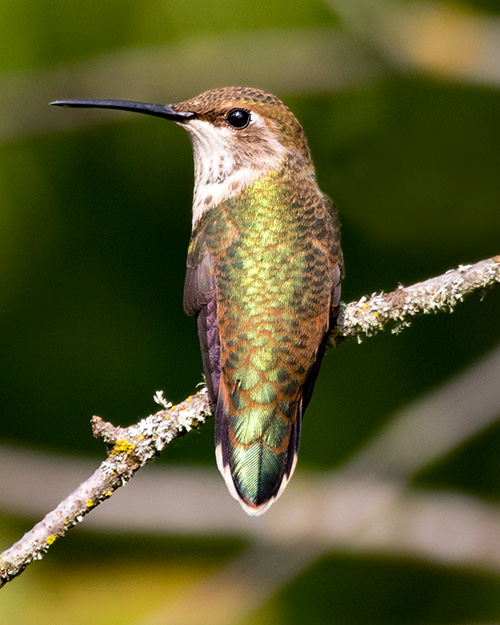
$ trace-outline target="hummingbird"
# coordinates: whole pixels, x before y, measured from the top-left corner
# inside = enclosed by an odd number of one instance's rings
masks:
[[[344,274],[338,215],[333,203],[318,187],[314,166],[303,128],[289,108],[275,96],[255,88],[229,87],[210,90],[186,101],[170,105],[152,104],[123,100],[60,100],[50,103],[59,106],[108,108],[142,113],[167,119],[184,128],[192,141],[195,170],[191,237],[188,250],[183,306],[187,315],[196,315],[204,371],[211,409],[215,415],[216,462],[231,494],[252,517],[262,514],[281,495],[295,469],[303,415],[309,402],[329,336],[338,316],[342,278]]]

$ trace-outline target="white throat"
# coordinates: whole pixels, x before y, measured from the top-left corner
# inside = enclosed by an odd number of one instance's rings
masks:
[[[258,145],[252,146],[252,154],[236,151],[235,130],[221,126],[215,126],[209,122],[197,119],[192,120],[184,126],[191,138],[194,152],[195,178],[192,225],[193,229],[206,210],[213,208],[222,202],[236,196],[258,179],[271,171],[280,169],[286,150],[256,113],[252,113],[252,124],[260,126],[259,133],[262,138],[261,149]]]

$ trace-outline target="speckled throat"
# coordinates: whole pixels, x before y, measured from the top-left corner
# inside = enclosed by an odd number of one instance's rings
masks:
[[[273,171],[279,170],[282,166],[287,150],[259,117],[254,113],[254,123],[261,126],[259,140],[254,146],[251,153],[239,149],[237,138],[230,129],[220,126],[215,126],[206,120],[194,119],[184,125],[192,141],[194,154],[195,178],[193,201],[193,228],[205,211],[217,206],[226,200],[237,196],[255,181]]]

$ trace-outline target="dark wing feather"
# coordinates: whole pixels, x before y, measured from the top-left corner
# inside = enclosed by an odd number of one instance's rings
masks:
[[[202,232],[192,239],[189,250],[184,291],[184,309],[187,315],[196,314],[203,366],[210,402],[213,410],[216,404],[221,370],[220,365],[220,347],[217,326],[217,303],[215,273],[213,260],[205,245]]]
[[[342,278],[342,266],[340,263],[334,266],[333,275],[333,281],[334,285],[332,291],[330,306],[330,320],[328,329],[318,349],[317,358],[312,367],[303,388],[303,406],[301,411],[302,415],[308,405],[311,398],[317,376],[319,372],[328,341],[328,337],[335,324],[338,315],[341,293],[341,286],[340,282]]]
[[[329,321],[327,330],[318,348],[317,358],[313,365],[303,388],[303,398],[302,415],[307,407],[310,400],[319,371],[328,341],[329,333],[333,330],[338,316],[341,294],[341,282],[344,277],[344,265],[343,254],[340,245],[340,227],[337,212],[334,205],[328,196],[323,196],[326,208],[330,216],[331,220],[330,226],[333,230],[332,237],[333,244],[330,250],[329,257],[331,282],[332,286],[330,302]]]

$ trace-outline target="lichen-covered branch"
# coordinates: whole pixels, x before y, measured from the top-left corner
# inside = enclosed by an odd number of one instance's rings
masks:
[[[203,423],[209,411],[206,389],[204,388],[175,407],[169,407],[145,418],[130,427],[116,427],[96,416],[91,419],[94,436],[101,437],[108,446],[108,456],[90,478],[83,483],[51,512],[50,512],[15,544],[0,555],[0,587],[21,573],[28,564],[35,560],[40,560],[56,539],[62,536],[72,527],[82,521],[83,517],[103,501],[111,496],[114,491],[128,481],[136,471],[160,453],[167,444]]]
[[[409,321],[413,316],[442,312],[452,312],[457,303],[463,301],[464,297],[478,290],[484,290],[500,282],[500,255],[471,265],[462,265],[441,275],[407,287],[399,286],[395,291],[388,293],[373,294],[369,297],[363,296],[359,301],[348,304],[342,307],[337,329],[336,327],[331,336],[333,345],[351,338],[357,338],[359,342],[365,337],[370,337],[392,324],[392,332],[397,333],[409,325]]]
[[[176,438],[197,427],[211,414],[206,388],[173,408],[159,394],[156,399],[165,408],[129,427],[116,427],[98,417],[93,417],[92,424],[94,436],[102,438],[108,446],[108,456],[90,478],[82,484],[31,530],[16,543],[0,555],[0,587],[21,573],[28,564],[35,560],[40,560],[56,539],[63,535],[101,502],[110,497],[115,490],[129,480],[136,471],[159,454],[166,445]],[[488,288],[500,282],[500,255],[488,260],[449,271],[442,275],[408,287],[400,287],[390,294],[376,294],[342,306],[338,326],[332,334],[332,345],[354,337],[359,340],[371,336],[388,325],[392,324],[392,331],[398,331],[407,326],[411,317],[418,315],[445,311],[450,312],[467,294]]]

